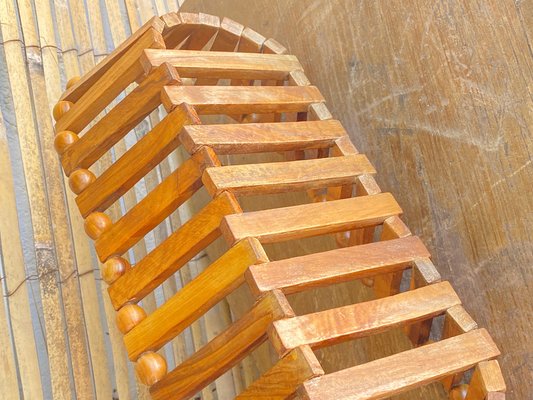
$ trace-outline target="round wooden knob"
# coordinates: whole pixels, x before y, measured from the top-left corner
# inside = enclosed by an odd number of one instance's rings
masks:
[[[101,236],[101,234],[109,228],[112,224],[110,217],[103,213],[99,212],[94,212],[87,217],[85,221],[84,227],[87,234],[94,240]]]
[[[121,257],[113,257],[106,261],[103,266],[102,271],[102,277],[105,282],[110,285],[114,282],[121,276],[131,267],[129,262],[125,259]]]
[[[147,317],[146,312],[139,306],[135,304],[127,304],[120,309],[117,313],[116,317],[116,321],[118,329],[124,334],[128,333],[132,329],[136,326]]]
[[[68,89],[77,83],[81,78],[80,76],[75,76],[68,80],[68,81],[66,85],[67,90]]]
[[[96,179],[95,175],[90,171],[86,169],[80,169],[73,171],[69,178],[69,185],[71,189],[75,194],[79,194],[88,187],[91,183],[95,181]]]
[[[54,106],[53,111],[53,116],[55,120],[56,121],[57,121],[65,114],[70,110],[73,105],[73,103],[68,101],[60,101]]]
[[[68,147],[80,139],[77,134],[71,131],[60,131],[55,137],[54,142],[54,146],[58,154],[63,154],[67,147]]]
[[[138,360],[135,366],[135,370],[138,378],[143,384],[150,386],[158,382],[166,375],[167,371],[167,365],[166,361],[162,356],[157,353],[153,352],[147,352],[142,355]]]

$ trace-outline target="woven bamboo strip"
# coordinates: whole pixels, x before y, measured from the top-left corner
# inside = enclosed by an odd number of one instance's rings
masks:
[[[17,244],[12,242],[12,234],[18,230],[9,230],[19,224],[16,220],[16,209],[14,208],[13,193],[14,188],[11,173],[11,169],[8,145],[4,122],[0,113],[0,170],[4,172],[0,178],[0,201],[3,206],[0,211],[0,263],[3,267],[3,275],[0,279],[7,279],[11,277],[7,274],[12,270],[11,248],[12,244],[17,249]],[[8,318],[6,310],[9,305],[10,301],[8,293],[0,289],[0,359],[3,360],[3,368],[0,369],[0,379],[4,384],[6,389],[4,393],[6,400],[16,400],[20,398],[17,376],[17,366],[14,353],[11,344],[11,335]],[[28,348],[34,347],[33,338],[29,338]],[[29,315],[29,308],[26,303],[26,307]],[[19,239],[16,235],[15,240]],[[18,248],[20,251],[20,242]]]
[[[63,318],[59,287],[57,281],[58,264],[55,258],[52,232],[50,224],[46,192],[44,185],[44,174],[39,158],[34,155],[39,154],[39,145],[37,141],[37,127],[33,118],[29,117],[33,108],[29,83],[27,79],[26,62],[22,56],[18,34],[16,30],[10,32],[3,24],[2,35],[4,40],[15,40],[12,46],[5,46],[7,68],[12,92],[20,144],[22,150],[22,157],[30,206],[37,265],[37,271],[40,276],[39,284],[41,293],[46,331],[46,338],[52,382],[52,392],[55,398],[66,398],[71,396],[68,353],[66,340],[63,330]],[[2,0],[2,21],[18,21],[15,13],[6,0]],[[37,38],[28,37],[29,43],[38,43]]]

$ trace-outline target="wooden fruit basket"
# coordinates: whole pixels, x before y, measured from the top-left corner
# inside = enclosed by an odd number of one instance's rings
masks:
[[[187,399],[234,366],[264,341],[270,341],[280,360],[236,398],[333,400],[385,398],[440,380],[453,399],[505,399],[505,386],[497,360],[498,350],[488,333],[470,318],[450,284],[442,281],[420,239],[412,235],[400,218],[401,209],[391,194],[381,192],[373,177],[375,171],[368,159],[357,151],[340,123],[332,118],[318,89],[309,83],[297,58],[288,54],[279,43],[233,21],[203,14],[173,13],[149,21],[86,76],[71,81],[54,110],[57,134],[55,144],[89,234],[104,265],[102,270],[126,348],[141,382],[149,386],[153,399]],[[157,351],[243,283],[248,285],[257,300],[248,312],[175,369],[168,371],[165,359]],[[401,325],[413,349],[325,375],[312,349],[372,335]],[[361,280],[374,290],[375,300],[304,315],[295,315],[285,295],[352,280]],[[221,235],[227,243],[227,251],[149,316],[137,303]],[[131,267],[123,255],[203,186],[213,199],[161,244]],[[104,212],[180,145],[191,156],[117,221],[113,221]],[[262,244],[332,234],[337,236],[338,249],[270,262]],[[161,104],[168,115],[98,177],[88,169]],[[307,191],[310,200],[305,204],[243,213],[238,198],[291,191]],[[240,165],[222,165],[219,155],[251,154],[281,152],[287,161]],[[231,124],[202,124],[199,115],[225,115]],[[430,333],[434,319],[444,315],[443,327]],[[410,276],[410,289],[400,290],[401,280]],[[123,93],[127,93],[113,108],[108,105]],[[94,121],[107,107],[107,114]]]

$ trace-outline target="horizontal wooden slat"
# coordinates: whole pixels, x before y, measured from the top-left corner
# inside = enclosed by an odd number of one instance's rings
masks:
[[[324,374],[323,370],[311,349],[307,345],[293,350],[281,359],[269,370],[254,382],[235,398],[235,400],[254,400],[258,399],[275,400],[285,400],[293,393],[300,384],[307,380]]]
[[[217,197],[213,200],[151,252],[110,286],[108,290],[113,305],[117,310],[126,303],[139,301],[185,264],[196,254],[220,236],[219,226],[222,219],[225,215],[240,212],[240,208],[234,197],[226,192]]]
[[[212,44],[210,51],[222,51],[233,52],[238,44],[242,34],[244,27],[243,25],[224,16],[220,24],[220,28],[215,39]],[[216,85],[219,79],[213,78],[198,78],[194,84],[198,86]]]
[[[284,320],[274,322],[271,332],[271,339],[278,353],[282,355],[299,346],[306,345],[316,348],[335,344],[344,341],[358,338],[381,332],[396,326],[407,325],[415,322],[432,318],[445,312],[448,308],[460,304],[460,300],[448,281],[436,284],[371,301],[337,308]]]
[[[432,382],[449,375],[467,370],[479,362],[496,357],[501,354],[485,329],[480,329],[455,337],[350,368],[310,380],[304,383],[298,392],[301,399],[316,400],[366,400],[383,399]]]
[[[333,157],[285,162],[277,162],[256,164],[234,165],[210,168],[206,169],[202,178],[207,190],[213,195],[225,190],[229,190],[238,195],[250,195],[305,190],[354,184],[358,175],[375,173],[375,170],[365,155],[353,155],[344,157]]]
[[[58,120],[55,127],[57,132],[65,130],[69,130],[78,133],[82,130],[114,99],[129,85],[133,82],[137,81],[144,73],[142,66],[139,59],[144,49],[149,48],[165,48],[162,35],[151,27],[116,61],[113,66],[103,73],[101,77],[90,87],[87,90],[64,116]]]
[[[242,53],[215,51],[171,50],[161,50],[147,49],[140,58],[146,73],[164,63],[168,63],[175,67],[182,78],[206,78],[229,79],[236,78],[285,80],[290,72],[294,70],[301,70],[302,67],[295,56],[289,55]]]
[[[212,147],[218,154],[235,154],[302,150],[310,148],[328,148],[333,146],[336,139],[345,136],[346,132],[339,121],[333,120],[325,121],[310,121],[279,123],[226,124],[188,126],[183,129],[181,136],[182,143],[189,153],[193,153],[205,145]]]
[[[305,112],[310,104],[325,101],[316,87],[312,86],[301,87],[277,86],[272,87],[254,86],[243,87],[237,86],[168,86],[163,89],[162,100],[164,105],[168,111],[182,103],[186,103],[194,107],[198,114],[237,114],[260,113]]]
[[[346,281],[366,278],[382,274],[403,270],[416,259],[429,257],[429,252],[418,237],[412,236],[403,238],[349,247],[271,262],[251,267],[246,275],[247,281],[256,296],[274,289],[279,289],[288,294],[299,292],[314,287],[324,286]]]
[[[293,316],[292,311],[284,296],[275,292],[271,292],[256,303],[250,311],[187,360],[165,376],[162,380],[152,386],[150,390],[153,400],[160,400],[172,398],[185,399],[190,397],[206,385],[220,376],[243,358],[266,339],[266,330],[271,322],[278,319]]]
[[[269,261],[258,241],[254,239],[246,239],[237,243],[193,280],[134,328],[124,336],[124,342],[131,359],[135,359],[144,352],[150,350],[157,350],[180,333],[192,323],[199,318],[212,307],[244,282],[244,272],[249,266],[259,262]]]
[[[173,67],[168,64],[164,64],[150,73],[143,82],[114,107],[76,142],[67,148],[61,158],[64,171],[69,176],[76,168],[88,168],[92,165],[133,128],[139,124],[146,116],[161,104],[160,94],[163,86],[181,83]]]
[[[232,243],[246,237],[256,237],[262,242],[267,243],[333,233],[380,224],[390,216],[400,214],[402,210],[390,193],[381,193],[375,195],[358,197],[318,203],[307,204],[282,208],[265,210],[232,215],[225,218],[222,224],[222,230],[228,242]]]
[[[167,217],[185,201],[191,197],[201,186],[201,175],[206,165],[211,166],[216,162],[214,154],[210,149],[204,148],[182,164],[153,190],[99,237],[95,243],[95,248],[100,259],[104,261],[112,255],[120,255],[124,253]]]
[[[175,109],[169,114],[120,158],[106,170],[75,199],[82,215],[86,216],[95,211],[104,211],[129,190],[142,178],[174,150],[180,145],[179,133],[184,124],[200,123],[192,110],[188,106],[184,105]]]
[[[165,24],[165,27],[163,31],[163,35],[166,46],[166,48],[172,49],[177,47],[181,43],[195,30],[200,26],[199,15],[196,13],[177,13],[173,12],[164,15],[161,17]]]
[[[125,52],[131,48],[144,33],[150,29],[154,29],[158,32],[162,32],[164,27],[163,21],[158,17],[153,17],[140,28],[114,50],[81,78],[78,82],[66,90],[62,95],[60,100],[70,101],[75,103],[102,75],[115,65],[117,61],[123,56]]]

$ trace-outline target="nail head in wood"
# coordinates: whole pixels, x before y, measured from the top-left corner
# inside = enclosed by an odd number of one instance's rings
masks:
[[[147,352],[142,355],[138,360],[135,366],[135,369],[137,376],[142,383],[148,386],[155,384],[165,376],[167,372],[167,365],[166,361],[162,356],[157,353],[153,352]]]
[[[107,260],[104,264],[102,270],[102,277],[105,282],[109,285],[113,283],[128,270],[131,266],[129,262],[125,259],[121,257],[114,257]]]
[[[96,212],[89,215],[85,221],[84,227],[86,232],[88,236],[95,240],[102,235],[102,233],[111,227],[112,223],[110,217],[105,214],[101,212]]]
[[[71,109],[74,104],[74,103],[67,101],[60,101],[54,106],[53,111],[53,115],[54,119],[56,122]]]
[[[76,194],[80,194],[84,190],[92,183],[96,180],[96,176],[89,170],[85,169],[78,169],[71,174],[69,178],[69,185],[72,191]]]
[[[71,131],[60,131],[55,137],[54,141],[54,145],[56,152],[61,156],[67,148],[78,140],[80,139],[77,134]]]
[[[126,334],[145,319],[147,316],[146,312],[139,306],[135,304],[127,304],[118,311],[116,316],[116,320],[117,326],[121,333]]]

